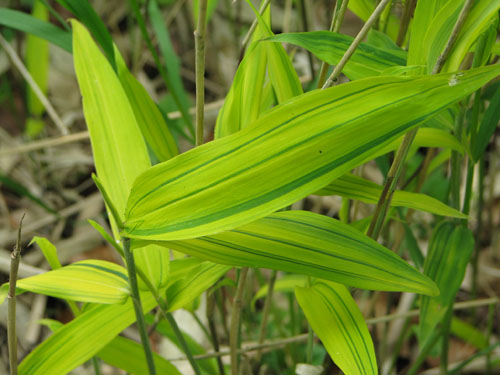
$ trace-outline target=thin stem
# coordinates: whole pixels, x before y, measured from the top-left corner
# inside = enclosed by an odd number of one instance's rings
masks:
[[[268,286],[268,290],[265,301],[263,310],[263,314],[260,328],[259,339],[258,343],[261,344],[264,342],[266,334],[267,328],[267,323],[271,306],[274,287],[277,275],[277,271],[273,270],[270,278]],[[262,353],[261,351],[258,351],[256,358],[256,362],[259,364]]]
[[[440,72],[454,45],[460,31],[465,22],[475,0],[466,0],[466,1],[460,13],[457,21],[454,27],[446,45],[444,49],[438,58],[436,62],[433,70],[431,74],[436,74]]]
[[[19,224],[17,239],[15,247],[11,254],[10,274],[9,278],[8,305],[8,327],[7,325],[8,335],[9,359],[11,375],[17,375],[18,371],[17,366],[18,359],[17,354],[17,344],[16,321],[16,286],[20,260],[21,246],[21,241],[22,223],[25,216],[24,213]]]
[[[415,128],[406,134],[394,160],[383,190],[380,197],[368,231],[369,235],[373,238],[377,238],[378,234],[387,214],[387,209],[389,205],[400,174],[407,155],[413,141],[419,128]],[[436,74],[440,72],[456,40],[458,34],[463,25],[472,5],[473,0],[467,0],[461,12],[450,37],[443,51],[439,57],[431,74]]]
[[[156,375],[156,371],[151,347],[148,335],[147,334],[146,325],[138,287],[135,263],[134,257],[130,247],[130,239],[124,237],[123,242],[123,250],[125,255],[125,259],[131,291],[131,296],[136,316],[138,329],[140,334],[142,346],[143,346],[150,375]]]
[[[416,5],[416,0],[407,0],[405,4],[405,7],[403,12],[403,16],[401,19],[400,25],[396,42],[396,44],[401,47],[406,37],[411,17]]]
[[[202,145],[204,138],[204,100],[205,94],[204,85],[205,63],[205,42],[206,24],[207,4],[207,0],[199,0],[198,18],[197,27],[194,33],[195,41],[195,61],[196,83],[196,146]]]
[[[306,350],[306,363],[312,364],[313,349],[314,339],[314,333],[312,329],[311,325],[308,321],[308,334]],[[307,285],[310,289],[312,287],[311,278],[309,275],[307,278]]]
[[[388,173],[386,181],[368,230],[367,235],[373,238],[377,238],[382,227],[391,200],[401,173],[403,165],[412,143],[417,133],[417,129],[414,129],[405,135],[402,143],[397,152],[394,160]]]
[[[230,338],[229,339],[230,345],[231,367],[231,375],[238,375],[238,355],[239,323],[241,311],[243,291],[244,290],[245,282],[248,272],[248,267],[243,267],[241,270],[238,282],[236,294],[234,299],[232,311],[231,316]]]
[[[99,359],[98,358],[94,356],[93,358],[92,356],[92,364],[94,368],[95,375],[99,375],[101,374],[100,367]]]
[[[448,308],[444,318],[442,322],[441,345],[442,345],[441,350],[441,357],[440,366],[442,375],[446,375],[448,372],[448,361],[449,341],[449,337],[451,325],[451,319],[453,314],[453,310],[451,304]]]
[[[191,365],[195,374],[197,375],[201,375],[200,369],[190,350],[184,337],[172,314],[170,313],[165,313],[162,307],[160,307],[163,314],[167,321],[168,321],[180,343]]]
[[[214,318],[215,307],[216,301],[215,295],[216,294],[212,293],[207,295],[206,316],[207,316],[209,328],[213,345],[215,352],[219,352],[219,343],[217,331]],[[219,375],[225,375],[225,372],[221,357],[217,357],[217,363],[218,367]]]
[[[334,5],[334,9],[332,17],[331,25],[329,30],[332,32],[338,32],[340,28],[341,23],[342,23],[345,12],[349,0],[340,0],[341,2],[340,8],[338,11],[338,1]],[[324,85],[329,66],[324,60],[322,62],[318,79],[317,88],[321,88]]]
[[[43,105],[53,122],[63,135],[68,135],[69,133],[66,127],[58,114],[50,102],[40,88],[21,60],[16,52],[12,47],[5,39],[0,33],[0,44],[7,54],[15,67],[18,69],[20,73],[30,86],[34,93]]]
[[[366,36],[368,32],[373,25],[375,21],[380,16],[386,5],[392,0],[382,0],[377,6],[356,37],[353,41],[348,49],[323,86],[323,89],[327,88],[337,83],[339,77],[342,71],[346,64],[352,56],[357,48],[361,42]]]

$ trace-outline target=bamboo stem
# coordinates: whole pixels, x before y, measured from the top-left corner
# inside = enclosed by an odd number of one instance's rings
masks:
[[[241,270],[238,282],[236,294],[234,299],[232,311],[231,315],[230,332],[230,345],[231,367],[231,375],[238,375],[238,354],[239,324],[241,311],[243,291],[244,290],[245,282],[248,272],[248,267],[243,267]]]
[[[193,369],[193,370],[196,375],[201,375],[200,369],[190,350],[184,337],[172,314],[167,312],[161,307],[161,311],[163,315],[169,323],[172,328],[182,347]]]
[[[124,237],[123,242],[123,248],[131,292],[131,296],[137,321],[137,325],[141,340],[142,346],[143,346],[150,375],[156,375],[156,371],[151,347],[147,331],[138,287],[135,263],[134,257],[130,247],[130,239]]]
[[[377,238],[381,227],[385,219],[386,214],[400,174],[407,155],[413,141],[419,128],[415,128],[406,134],[393,162],[379,200],[369,228],[368,235],[373,238]],[[431,74],[436,74],[440,72],[452,48],[470,10],[473,0],[467,0],[463,7],[449,39],[442,53],[438,58],[433,70]]]
[[[336,84],[341,73],[346,64],[352,56],[357,48],[361,42],[366,36],[368,32],[380,15],[386,6],[391,0],[382,0],[371,15],[355,38],[346,52],[329,77],[325,83],[322,88],[324,89],[332,86]]]
[[[22,223],[25,216],[24,213],[19,224],[17,239],[15,247],[11,254],[10,274],[9,278],[8,305],[8,326],[7,324],[8,336],[9,360],[11,375],[17,375],[18,371],[17,366],[18,359],[17,354],[17,344],[16,321],[16,285],[20,260],[21,246],[21,241]]]
[[[271,305],[274,288],[275,283],[277,275],[277,271],[273,270],[270,278],[268,286],[268,290],[265,301],[263,311],[263,315],[261,323],[258,344],[263,344],[266,334],[267,323]],[[256,358],[256,362],[259,363],[262,353],[261,351],[258,351]]]
[[[205,44],[206,24],[207,4],[207,0],[199,0],[198,18],[197,27],[194,33],[195,41],[195,63],[196,85],[196,143],[196,147],[202,144],[204,139],[204,104],[205,94],[204,85],[205,63]]]
[[[408,29],[412,13],[416,5],[416,0],[407,0],[405,4],[405,6],[401,20],[396,43],[398,46],[402,46],[403,43],[405,39]]]

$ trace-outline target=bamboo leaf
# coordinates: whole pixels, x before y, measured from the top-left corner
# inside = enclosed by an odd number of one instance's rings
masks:
[[[47,239],[42,237],[35,236],[29,244],[35,243],[39,246],[52,269],[58,269],[62,267],[57,254],[57,250],[55,246]]]
[[[357,375],[361,374],[370,375],[376,375],[378,372],[373,343],[364,319],[356,303],[345,286],[330,282],[318,282],[309,288],[296,287],[295,291],[297,299],[306,316],[309,323],[322,342],[333,361],[346,375]]]
[[[288,274],[290,275],[285,275],[279,279],[275,281],[273,292],[294,292],[296,287],[305,287],[307,284],[307,277],[303,275]],[[268,294],[268,289],[269,285],[265,283],[265,285],[261,287],[255,295],[252,300],[252,305],[254,305],[257,300],[264,297]]]
[[[476,90],[500,73],[500,67],[492,66],[461,73],[459,78],[455,73],[420,77],[377,77],[352,82],[324,90],[317,90],[296,97],[270,111],[250,127],[230,136],[205,144],[149,169],[138,177],[134,184],[127,204],[124,236],[154,240],[179,240],[202,236],[233,228],[255,220],[286,206],[321,188],[368,158],[390,142],[456,101]]]
[[[37,275],[18,280],[16,287],[21,290],[69,300],[107,304],[121,304],[125,302],[130,294],[128,284],[128,279],[124,268],[116,264],[105,261],[97,260],[86,260]],[[4,284],[1,289],[6,288],[8,284]],[[0,303],[4,303],[1,299]]]
[[[158,161],[162,162],[170,159],[178,154],[177,146],[175,141],[162,114],[147,92],[138,80],[131,74],[118,50],[115,47],[115,56],[116,60],[118,77],[122,86],[125,91],[130,104],[133,110],[137,123],[146,142],[150,147]]]
[[[170,282],[166,294],[167,303],[168,307],[168,311],[174,311],[183,307],[195,299],[203,292],[216,283],[218,279],[231,269],[231,267],[209,262],[204,262],[196,268],[183,272],[182,278],[175,280],[175,279]]]
[[[151,165],[146,146],[133,110],[126,93],[113,69],[94,43],[87,30],[78,21],[72,20],[74,40],[74,59],[75,69],[83,99],[83,107],[86,121],[90,136],[97,173],[99,178],[117,210],[119,215],[123,215],[127,198],[133,182],[137,176]],[[158,288],[165,286],[168,275],[168,254],[161,248],[150,249],[147,257],[142,254],[143,250],[138,250],[136,265],[149,276],[152,284]],[[141,119],[151,121],[151,117],[144,118],[146,109],[152,110],[153,103],[144,98],[134,97],[137,112],[142,110]],[[119,240],[119,235],[112,220],[115,238]],[[145,105],[139,110],[138,105]],[[123,74],[123,64],[121,68]]]
[[[181,110],[185,115],[187,119],[182,118],[175,121],[179,121],[193,133],[194,130],[189,110],[192,104],[182,82],[181,67],[181,63],[172,45],[171,38],[163,17],[156,0],[151,0],[147,4],[151,25],[158,41],[158,46],[164,61],[166,68],[166,74],[168,77],[168,82],[165,82],[168,88],[179,100],[174,102],[175,106],[179,105]]]
[[[497,127],[500,120],[500,88],[495,94],[491,100],[487,109],[480,123],[476,139],[476,142],[471,144],[471,155],[473,160],[477,162],[485,151],[489,142]]]
[[[231,87],[217,118],[215,130],[215,137],[220,138],[237,132],[256,120],[257,120],[261,113],[261,106],[264,88],[264,84],[266,75],[267,55],[265,46],[257,42],[260,37],[265,35],[263,30],[264,26],[260,23],[254,32],[253,41],[247,50],[244,57],[237,70]],[[252,100],[243,100],[251,96]]]
[[[36,18],[30,15],[12,9],[0,8],[0,24],[7,27],[34,35],[46,40],[51,43],[71,53],[72,47],[71,33],[65,31],[49,23]]]
[[[444,66],[444,71],[451,71],[458,70],[465,56],[482,33],[498,20],[498,12],[500,8],[500,0],[480,0],[475,4],[461,29],[451,53]]]
[[[26,40],[26,48],[25,59],[26,67],[42,92],[46,94],[47,90],[49,59],[49,46],[47,41],[32,34],[28,34]],[[43,105],[30,87],[28,85],[27,105],[30,114],[38,117],[42,115],[45,109]],[[48,9],[38,0],[33,3],[32,16],[43,21],[48,21]],[[35,129],[34,135],[37,135],[43,128],[41,129]],[[29,127],[25,131],[31,135]]]
[[[114,70],[115,64],[113,45],[113,42],[111,36],[106,27],[100,18],[90,4],[88,0],[57,0],[57,2],[74,14],[77,19],[88,28],[103,50],[109,62]]]
[[[117,336],[95,355],[112,366],[126,371],[131,374],[141,375],[148,373],[144,351],[141,345],[125,337]],[[156,370],[163,374],[181,375],[177,368],[156,353],[153,354]],[[38,323],[45,325],[54,332],[65,326],[63,323],[52,319],[41,319]]]
[[[266,41],[291,43],[302,47],[308,50],[321,60],[325,61],[330,65],[337,65],[344,54],[351,44],[354,38],[343,34],[326,31],[313,31],[309,32],[281,34],[264,39]],[[406,53],[402,50],[397,50],[378,47],[365,43],[361,43],[345,67],[343,71],[351,80],[379,75],[384,71],[392,67],[406,65]]]
[[[83,107],[92,145],[97,174],[107,192],[111,196],[119,214],[123,214],[128,194],[135,178],[150,166],[148,154],[133,111],[128,100],[127,96],[111,66],[92,40],[89,33],[79,22],[72,19],[74,60],[75,68],[81,93],[83,97]]]
[[[147,364],[143,347],[139,343],[118,335],[95,355],[107,363],[113,366],[124,370],[129,374],[142,375],[147,374],[149,370]],[[158,354],[153,353],[153,358],[157,374],[182,375],[177,368]]]
[[[413,21],[411,25],[411,32],[408,56],[408,65],[426,65],[426,44],[428,41],[426,33],[429,32],[435,32],[436,30],[431,29],[430,25],[436,14],[449,0],[419,0],[417,3],[414,14]],[[463,3],[463,1],[458,1],[454,3]]]
[[[345,174],[334,181],[314,194],[319,195],[338,195],[350,199],[359,200],[366,203],[376,204],[382,192],[383,187],[366,179],[350,174]],[[428,212],[438,215],[460,218],[466,218],[466,215],[434,198],[423,194],[404,191],[395,191],[391,201],[391,205],[396,207],[400,206]]]
[[[348,4],[348,8],[361,19],[366,22],[367,20],[373,12],[376,6],[376,0],[350,0]],[[390,14],[387,23],[387,33],[391,38],[392,40],[396,40],[399,28],[399,21],[394,15]]]
[[[132,302],[130,298],[125,304],[117,305],[95,305],[57,331],[35,348],[21,363],[19,367],[19,375],[43,374],[60,375],[66,374],[95,355],[118,335],[122,331],[130,325],[135,322],[135,314]],[[148,312],[156,306],[155,300],[150,293],[144,293],[141,297],[144,313]]]
[[[433,282],[386,248],[350,226],[328,217],[304,211],[290,211],[275,213],[261,219],[229,231],[194,239],[179,241],[157,242],[162,245],[197,257],[218,263],[239,266],[269,268],[293,273],[304,274],[366,289],[406,291],[435,295],[438,291]]]
[[[443,318],[450,304],[452,303],[465,275],[465,271],[470,257],[474,249],[474,239],[470,230],[450,222],[444,222],[435,228],[429,246],[428,254],[425,260],[424,267],[424,273],[435,281],[441,292],[440,296],[430,297],[422,297],[420,314],[419,337],[419,343],[422,348],[430,337],[436,326]]]

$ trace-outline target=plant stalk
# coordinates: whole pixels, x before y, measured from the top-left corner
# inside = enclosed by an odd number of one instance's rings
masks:
[[[196,143],[195,141],[196,146],[202,145],[204,138],[204,98],[205,94],[204,85],[205,63],[205,44],[206,24],[207,4],[207,0],[199,0],[199,4],[197,28],[194,33],[195,41],[195,60],[196,82]]]
[[[209,328],[211,335],[211,339],[215,352],[219,352],[219,341],[216,326],[214,319],[214,316],[216,300],[214,293],[209,293],[207,296],[206,314],[208,321]],[[218,367],[219,375],[225,375],[225,372],[221,357],[217,357],[217,363]]]
[[[10,273],[9,278],[8,305],[8,325],[7,323],[8,337],[9,360],[11,375],[17,375],[18,371],[17,366],[18,359],[17,354],[17,344],[16,321],[16,285],[20,260],[21,246],[21,241],[22,223],[25,216],[24,213],[19,224],[17,239],[15,247],[11,254]]]
[[[405,6],[401,20],[399,29],[396,44],[401,47],[406,37],[412,13],[414,11],[416,4],[416,0],[407,0],[405,4]]]
[[[129,280],[131,291],[131,296],[136,316],[138,329],[140,334],[142,346],[143,346],[150,375],[156,375],[156,371],[151,347],[147,331],[138,287],[135,263],[133,254],[130,248],[130,239],[124,237],[123,242],[123,247]]]
[[[418,129],[417,127],[406,134],[393,162],[386,181],[369,228],[368,235],[373,238],[377,238],[387,213],[387,209],[391,200],[404,163],[412,143],[417,133]],[[443,51],[438,58],[431,74],[436,74],[440,72],[443,67],[446,60],[467,17],[474,0],[466,0],[461,12],[448,41]]]
[[[236,294],[234,299],[232,311],[231,315],[230,340],[231,373],[231,375],[238,375],[238,353],[239,325],[242,303],[242,299],[245,282],[248,272],[248,267],[243,267],[241,270],[238,282]]]
[[[190,350],[184,337],[176,321],[171,313],[167,313],[160,305],[160,309],[163,315],[169,323],[172,328],[182,347],[192,367],[195,374],[197,375],[201,375],[200,369]]]
[[[263,315],[261,323],[258,343],[261,344],[264,342],[266,334],[267,324],[268,319],[271,306],[274,287],[277,275],[277,271],[273,270],[269,281],[268,288],[268,292],[265,301],[263,311]],[[262,355],[262,351],[258,350],[256,357],[256,362],[259,363]]]
[[[322,88],[324,89],[332,86],[336,84],[341,73],[346,64],[352,56],[357,48],[361,42],[366,36],[368,32],[380,15],[386,6],[391,0],[382,0],[371,15],[355,38],[346,52],[329,77],[325,83]]]

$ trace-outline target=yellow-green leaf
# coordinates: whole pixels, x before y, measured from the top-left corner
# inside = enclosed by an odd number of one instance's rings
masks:
[[[116,337],[121,332],[133,323],[136,319],[132,302],[130,298],[125,304],[117,305],[95,305],[58,330],[35,348],[28,356],[24,358],[19,367],[19,375],[49,374],[54,375],[64,375],[91,358]],[[141,297],[144,313],[148,312],[157,305],[151,293],[143,293]]]
[[[465,271],[470,257],[474,249],[474,238],[470,230],[460,225],[457,225],[451,222],[444,222],[435,228],[430,242],[427,256],[424,265],[424,273],[436,282],[441,292],[439,296],[432,297],[424,296],[422,298],[420,314],[419,337],[419,342],[422,347],[430,337],[436,326],[443,318],[450,304],[452,303],[465,275]]]
[[[141,121],[152,121],[153,102],[145,98],[146,93],[133,84],[133,77],[123,78],[132,85],[130,89],[134,102],[134,106],[130,102],[115,72],[106,58],[99,50],[86,29],[78,21],[72,20],[73,32],[73,49],[75,69],[83,99],[84,114],[90,135],[97,174],[117,210],[122,221],[127,198],[133,182],[137,176],[151,165],[146,146],[134,113],[134,107],[141,113]],[[158,288],[165,285],[168,277],[168,254],[158,248],[150,252],[146,258],[138,252],[136,266],[148,275],[152,284]],[[110,219],[116,240],[120,237]],[[126,76],[123,60],[121,66],[122,75]],[[168,156],[174,150],[164,150]]]
[[[135,116],[138,125],[146,142],[151,148],[158,161],[162,162],[167,160],[178,154],[177,146],[175,141],[162,114],[147,92],[135,77],[131,74],[115,45],[115,57],[118,77],[125,91]]]
[[[37,275],[18,280],[16,287],[21,290],[70,300],[108,304],[120,304],[125,302],[130,294],[126,272],[124,268],[116,264],[100,260],[86,260]],[[4,284],[1,288],[6,288],[8,284]]]
[[[382,192],[383,187],[366,179],[350,174],[345,174],[314,194],[319,195],[338,195],[346,198],[358,200],[367,203],[376,204]],[[438,215],[461,218],[466,218],[466,215],[434,198],[423,194],[397,190],[395,191],[391,201],[391,206],[400,206],[428,212]]]
[[[309,323],[322,342],[325,348],[335,364],[347,375],[376,375],[378,372],[373,343],[363,316],[356,303],[345,286],[331,282],[318,282],[309,288],[297,287],[295,291],[297,299],[306,316]]]
[[[250,126],[233,135],[205,144],[149,169],[138,177],[134,184],[127,205],[124,236],[154,240],[180,240],[212,234],[248,223],[288,205],[321,188],[368,158],[390,142],[429,118],[436,113],[474,91],[500,73],[499,65],[464,72],[459,78],[450,74],[419,77],[377,77],[355,81],[324,90],[316,90],[296,97],[270,111]]]
[[[157,242],[162,245],[200,258],[223,264],[274,269],[313,276],[361,288],[379,290],[407,291],[435,295],[439,292],[432,281],[392,252],[352,227],[329,217],[304,211],[288,211],[275,213],[266,217],[229,231],[225,231],[214,235],[179,241]]]

